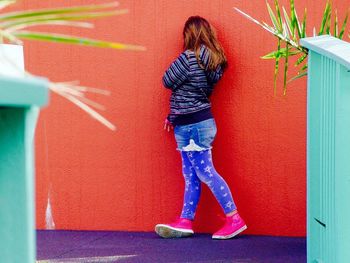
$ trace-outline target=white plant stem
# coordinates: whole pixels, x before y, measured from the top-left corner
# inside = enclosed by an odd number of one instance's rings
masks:
[[[295,48],[305,53],[307,53],[308,52],[292,40],[289,38],[281,34],[279,31],[265,23],[265,22],[262,23],[253,18],[239,9],[235,7],[234,9],[242,15],[250,20],[260,26],[264,29],[277,37],[283,41],[284,41]]]

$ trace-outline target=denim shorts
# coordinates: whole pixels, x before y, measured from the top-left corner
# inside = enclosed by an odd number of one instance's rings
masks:
[[[212,144],[216,135],[217,130],[215,120],[212,118],[206,120],[191,124],[185,125],[179,125],[175,126],[174,131],[175,137],[177,144],[177,150],[184,151],[201,151],[213,148],[212,147]]]

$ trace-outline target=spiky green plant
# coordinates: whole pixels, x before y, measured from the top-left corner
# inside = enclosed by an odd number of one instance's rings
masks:
[[[244,12],[237,8],[234,9],[244,16],[272,34],[277,38],[277,50],[271,52],[262,57],[264,59],[275,59],[274,82],[274,92],[276,95],[277,77],[279,72],[281,59],[284,59],[283,80],[283,93],[285,96],[287,89],[287,83],[307,75],[307,66],[306,59],[308,55],[308,50],[305,48],[299,45],[299,39],[307,37],[306,31],[307,11],[305,7],[302,20],[299,19],[295,6],[294,0],[290,0],[290,9],[289,14],[283,5],[281,9],[278,0],[274,0],[274,8],[271,8],[270,4],[266,1],[267,9],[273,26],[271,26],[265,22],[260,22]],[[328,0],[324,10],[318,35],[328,34],[332,33],[331,27],[333,27],[333,35],[338,38],[342,39],[346,30],[349,12],[347,11],[341,27],[339,30],[337,9],[333,12],[332,3]],[[298,56],[295,65],[298,69],[297,75],[287,80],[290,60],[291,56]],[[316,29],[313,27],[313,36],[316,36]]]
[[[124,14],[129,11],[126,9],[118,9],[118,3],[116,2],[92,5],[85,5],[69,7],[9,12],[3,12],[4,8],[17,2],[16,0],[0,0],[0,43],[5,43],[22,44],[21,39],[24,39],[83,45],[95,47],[138,51],[146,49],[140,46],[114,42],[110,42],[70,35],[58,34],[50,32],[42,32],[33,30],[32,27],[43,25],[80,27],[87,28],[92,28],[94,24],[86,22],[86,20]],[[86,93],[90,92],[108,95],[109,92],[99,89],[80,86],[79,83],[75,82],[62,82],[58,83],[50,82],[49,85],[50,90],[64,97],[85,111],[113,131],[116,127],[94,109],[103,110],[103,106],[85,97]],[[27,71],[23,75],[31,75]]]

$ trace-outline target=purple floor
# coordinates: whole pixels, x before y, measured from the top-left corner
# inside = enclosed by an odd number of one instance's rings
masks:
[[[37,259],[39,263],[62,262],[106,263],[117,262],[214,262],[257,263],[297,263],[306,262],[306,242],[304,238],[269,237],[265,236],[251,236],[243,235],[231,240],[222,241],[212,240],[210,235],[204,234],[195,235],[194,237],[182,239],[161,239],[153,233],[125,232],[59,231],[37,231]]]

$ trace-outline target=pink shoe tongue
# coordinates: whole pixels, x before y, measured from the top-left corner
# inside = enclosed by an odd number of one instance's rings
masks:
[[[238,214],[235,214],[231,216],[226,218],[227,222],[231,222],[235,224],[240,223],[241,221],[241,219]]]

